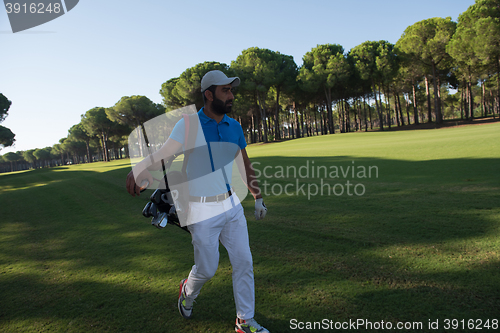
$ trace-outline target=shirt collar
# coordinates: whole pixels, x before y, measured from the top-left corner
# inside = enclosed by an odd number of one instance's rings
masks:
[[[215,123],[215,120],[206,116],[204,112],[203,113],[204,107],[202,107],[198,113],[198,117],[199,117],[201,123],[206,124],[211,121],[214,121]],[[228,124],[229,124],[229,117],[225,114],[222,120],[221,119],[221,123],[224,122]]]

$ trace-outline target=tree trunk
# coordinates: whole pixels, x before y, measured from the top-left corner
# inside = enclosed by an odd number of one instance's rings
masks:
[[[355,105],[355,110],[354,114],[355,122],[355,131],[358,131],[358,116],[359,110],[357,105]]]
[[[85,140],[85,145],[87,148],[87,157],[88,163],[92,162],[90,160],[90,142],[89,140]]]
[[[482,94],[481,98],[482,102],[482,107],[483,117],[486,117],[487,115],[486,107],[485,96],[486,96],[484,80],[482,83]]]
[[[382,130],[384,127],[384,114],[386,110],[386,107],[382,103],[381,90],[379,86],[378,93],[378,97],[380,105],[382,124],[381,123]]]
[[[490,91],[490,106],[491,112],[493,116],[493,119],[495,119],[496,100],[497,99],[493,96],[493,92],[491,88]]]
[[[302,137],[309,137],[309,129],[308,116],[307,109],[303,109],[301,112],[300,117],[301,126],[302,130]]]
[[[415,83],[412,79],[413,100],[414,116],[414,124],[418,125],[419,123],[418,109],[417,105],[416,94],[416,90]]]
[[[365,132],[368,132],[368,123],[367,119],[366,104],[365,96],[363,96],[363,108],[364,116],[365,128]]]
[[[343,99],[341,100],[342,106],[342,110],[343,108],[342,114],[344,125],[344,132],[347,133],[350,131],[350,124],[347,113],[347,105]]]
[[[469,119],[468,112],[468,95],[469,97],[468,90],[468,84],[465,79],[463,79],[462,86],[462,100],[463,116],[462,120],[467,120]]]
[[[387,88],[383,87],[384,95],[386,101],[386,105],[388,109],[387,112],[387,117],[388,129],[391,130],[391,126],[392,120],[391,111],[390,102],[388,94]]]
[[[268,141],[267,134],[268,136],[268,131],[266,117],[267,119],[265,107],[264,103],[260,97],[260,94],[258,90],[257,89],[257,93],[258,105],[260,110],[261,118],[261,122],[263,125],[263,131],[264,129],[263,138],[263,142],[267,143]]]
[[[346,133],[352,132],[351,131],[351,127],[350,110],[350,105],[343,99],[342,101],[343,105],[343,109],[344,109],[343,113],[345,124],[344,128]]]
[[[342,100],[338,102],[337,105],[339,116],[340,133],[345,133],[345,122],[343,110],[344,105],[343,104]]]
[[[344,115],[346,123],[345,128],[346,128],[346,132],[351,132],[351,127],[350,110],[350,105],[344,100],[343,99],[344,109]]]
[[[372,82],[372,88],[374,93],[376,105],[376,110],[378,114],[379,118],[379,126],[381,131],[383,131],[384,130],[383,125],[383,118],[378,101],[377,96],[377,91],[374,82]]]
[[[470,74],[469,77],[468,89],[469,93],[469,101],[470,117],[471,122],[474,118],[474,105],[473,101],[472,84],[472,77]]]
[[[324,105],[321,105],[319,110],[318,119],[318,124],[319,130],[322,136],[323,134],[324,136],[324,130],[323,126],[324,126],[323,120],[324,116]]]
[[[437,81],[437,90],[438,106],[440,121],[441,125],[443,123],[444,115],[443,115],[441,99],[441,89],[440,91],[441,84],[441,80],[438,72]]]
[[[311,109],[307,110],[305,115],[306,119],[306,130],[308,134],[308,136],[312,136],[312,126],[311,113]]]
[[[393,92],[394,102],[395,110],[397,125],[399,128],[401,125],[400,114],[397,102],[396,92],[394,90]]]
[[[302,137],[304,137],[304,111],[302,111],[300,117],[301,126],[302,132],[301,130],[302,134]]]
[[[280,132],[279,129],[280,128],[279,123],[279,106],[280,108],[279,101],[280,92],[280,88],[278,85],[277,90],[276,102],[275,119],[275,140],[280,140],[281,138]]]
[[[407,122],[409,126],[411,124],[409,108],[410,100],[409,92],[408,94],[408,98],[403,94],[404,99],[405,99],[406,106]]]
[[[139,153],[140,157],[146,157],[144,151],[144,146],[142,140],[141,132],[140,131],[141,127],[138,123],[135,129],[138,141]]]
[[[312,110],[309,110],[307,117],[308,119],[308,127],[310,134],[310,136],[313,136],[314,129],[313,128],[312,114]]]
[[[299,122],[298,111],[296,107],[296,103],[294,101],[292,106],[294,111],[295,116],[296,130],[296,137],[298,138],[302,137],[300,135],[300,129]]]
[[[403,126],[405,126],[404,118],[401,106],[400,97],[399,93],[396,93],[397,101],[400,114],[401,124]],[[408,121],[409,123],[409,119],[408,117]]]
[[[461,120],[465,119],[464,118],[464,84],[462,84],[462,86],[460,90],[460,106]]]
[[[102,140],[103,156],[104,161],[108,162],[109,160],[107,145],[106,141],[107,141],[105,136],[103,132],[102,134],[101,139]],[[149,144],[148,142],[148,146],[149,148]]]
[[[267,117],[267,124],[268,132],[268,136],[270,136],[274,135],[273,127],[272,126],[271,121],[271,117]]]
[[[325,135],[329,134],[328,133],[328,127],[327,114],[326,110],[324,110],[323,115],[323,130]]]
[[[332,105],[331,88],[324,87],[326,97],[327,105],[327,106],[328,126],[330,134],[334,134],[333,114],[332,111]]]
[[[494,103],[493,110],[494,116],[496,110],[496,114],[500,117],[500,108],[499,104],[498,106],[500,99],[499,97],[495,97],[493,103]]]
[[[434,104],[436,119],[436,123],[438,124],[442,124],[443,120],[441,111],[439,105],[439,96],[438,77],[436,65],[433,60],[432,62],[433,78],[434,98]]]
[[[361,101],[356,100],[355,103],[355,121],[356,119],[355,127],[355,131],[360,131],[362,127],[362,123],[361,106]]]
[[[318,133],[317,115],[317,108],[315,105],[314,112],[314,120],[315,126],[316,136],[320,135]]]
[[[251,143],[256,143],[255,138],[255,127],[254,116],[252,112],[251,119],[251,130],[250,137]]]
[[[496,75],[497,81],[497,105],[497,111],[500,117],[500,56],[498,56],[498,58],[496,62],[497,68],[497,77]]]
[[[372,110],[371,106],[368,105],[368,110],[370,125],[370,129],[373,130],[373,123]]]
[[[425,80],[426,92],[428,111],[428,123],[430,123],[432,122],[432,118],[431,101],[429,85],[429,82],[426,74],[425,76]]]
[[[263,136],[263,129],[261,116],[260,118],[258,114],[256,117],[256,121],[258,132],[258,142],[262,142],[264,141]]]

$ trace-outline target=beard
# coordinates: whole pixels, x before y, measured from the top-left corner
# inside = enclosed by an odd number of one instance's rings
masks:
[[[212,109],[214,113],[221,115],[229,113],[232,111],[232,106],[227,104],[233,103],[232,102],[232,100],[226,101],[225,103],[221,100],[215,97],[212,103]]]

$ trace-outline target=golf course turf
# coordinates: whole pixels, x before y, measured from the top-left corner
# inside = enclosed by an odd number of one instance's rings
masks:
[[[268,213],[264,220],[255,222],[250,195],[243,203],[247,218],[254,264],[256,295],[256,320],[272,332],[314,332],[306,325],[346,323],[363,319],[366,324],[353,331],[369,331],[367,321],[373,326],[390,323],[393,331],[430,331],[429,324],[439,322],[434,332],[464,331],[481,326],[485,332],[499,330],[500,301],[500,123],[443,129],[338,134],[247,146],[247,151],[258,173]],[[219,268],[214,278],[205,285],[194,306],[193,319],[184,320],[177,309],[178,282],[187,276],[193,263],[192,247],[189,234],[173,226],[158,231],[140,214],[152,191],[134,198],[125,191],[125,178],[130,169],[128,159],[4,174],[0,174],[0,332],[232,332],[235,318],[229,259],[222,245]],[[397,323],[405,323],[407,328],[397,329]]]

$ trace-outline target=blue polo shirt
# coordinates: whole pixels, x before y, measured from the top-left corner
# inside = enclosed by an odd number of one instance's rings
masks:
[[[212,196],[227,192],[231,185],[232,171],[233,163],[236,155],[240,149],[244,149],[247,145],[241,125],[235,120],[225,115],[219,123],[205,115],[202,108],[197,114],[199,121],[197,135],[195,142],[195,148],[189,156],[187,168],[187,173],[189,184],[190,195],[197,196]],[[170,138],[182,144],[184,150],[185,130],[185,126],[184,119],[180,119],[175,126],[170,136]]]

